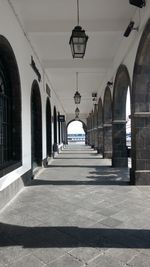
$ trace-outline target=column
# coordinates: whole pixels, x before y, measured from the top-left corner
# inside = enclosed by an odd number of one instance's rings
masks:
[[[112,157],[112,124],[110,123],[105,124],[103,125],[104,129],[103,127],[104,139],[104,158],[108,158],[111,159]]]
[[[150,185],[150,112],[136,112],[132,117],[132,146],[131,150],[132,158],[132,168],[130,172],[130,180],[131,184],[142,185]]]
[[[112,162],[112,166],[115,167],[127,167],[128,165],[127,149],[126,146],[126,121],[124,120],[114,120],[112,126],[112,135],[113,141],[112,139],[113,145]]]

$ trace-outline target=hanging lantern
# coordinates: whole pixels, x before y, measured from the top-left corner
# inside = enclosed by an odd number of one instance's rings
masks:
[[[74,95],[74,100],[75,104],[78,104],[76,105],[80,104],[81,100],[81,96],[79,92],[78,91],[78,71],[76,74],[76,91]]]
[[[79,120],[79,116],[75,116],[75,120],[78,121]]]
[[[80,27],[82,26],[76,26],[72,31],[72,35],[71,35],[69,44],[70,44],[72,54],[73,58],[82,58],[84,57],[87,43],[88,37],[85,33],[85,31]]]
[[[78,107],[75,109],[75,115],[78,116],[79,116],[80,111]]]
[[[81,98],[81,96],[79,92],[77,91],[76,90],[74,97],[75,104],[80,104]]]
[[[83,58],[85,54],[86,47],[88,39],[88,37],[85,33],[85,29],[84,31],[80,25],[79,27],[79,0],[77,0],[77,25],[72,31],[72,35],[71,35],[69,43],[70,45],[73,58]]]

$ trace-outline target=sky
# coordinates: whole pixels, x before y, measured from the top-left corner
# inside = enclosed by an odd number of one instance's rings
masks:
[[[78,134],[81,133],[79,134],[84,134],[85,133],[83,129],[82,124],[80,121],[74,121],[70,123],[68,127],[68,134],[76,134],[74,133]]]

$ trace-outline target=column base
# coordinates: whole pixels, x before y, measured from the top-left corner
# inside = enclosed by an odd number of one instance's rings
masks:
[[[97,153],[100,154],[101,154],[101,149],[99,148],[97,148]]]
[[[126,157],[124,158],[112,158],[112,167],[128,167],[128,158]]]
[[[136,171],[131,168],[130,171],[130,184],[133,185],[150,185],[150,170],[136,170]]]
[[[112,151],[105,151],[104,154],[104,158],[106,158],[111,159],[112,157]]]

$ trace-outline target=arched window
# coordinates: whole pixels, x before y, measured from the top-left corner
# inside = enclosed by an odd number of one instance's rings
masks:
[[[20,80],[19,73],[15,56],[11,47],[9,43],[6,38],[0,35],[0,177],[7,173],[13,170],[21,165],[21,156],[22,152],[21,141],[21,99],[20,84]]]
[[[11,137],[9,134],[11,130],[11,120],[12,106],[10,94],[9,86],[8,82],[5,77],[6,76],[2,64],[0,64],[0,168],[4,168],[5,165],[8,165],[10,160],[11,160],[13,151],[12,150],[12,142]]]

